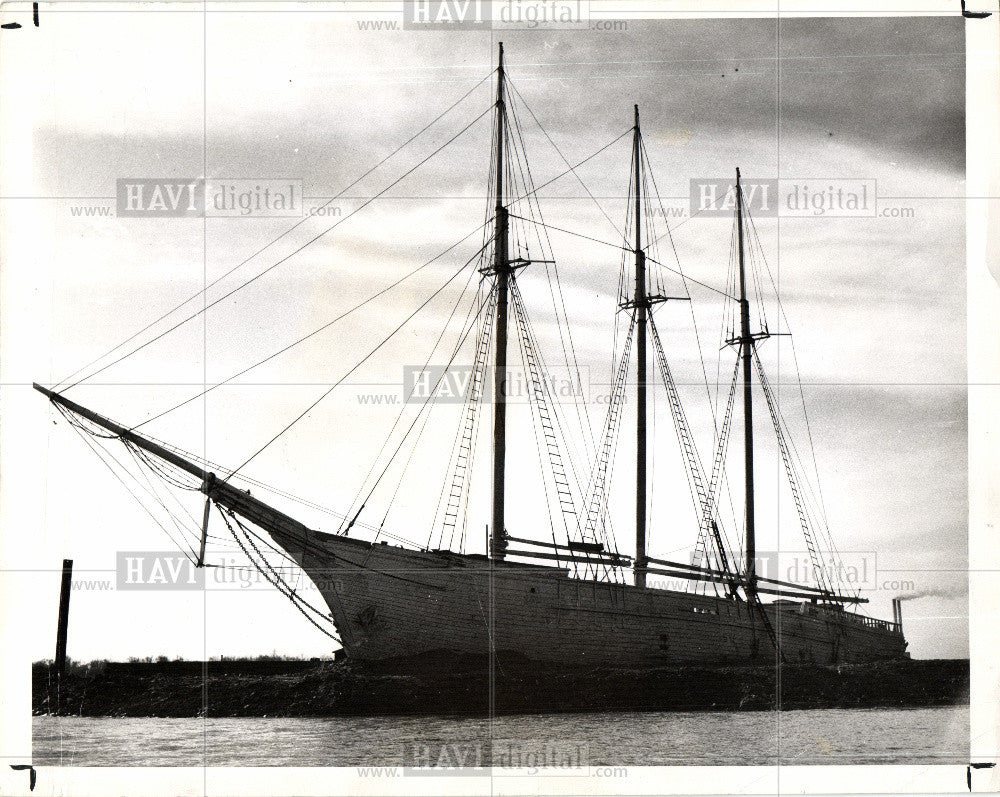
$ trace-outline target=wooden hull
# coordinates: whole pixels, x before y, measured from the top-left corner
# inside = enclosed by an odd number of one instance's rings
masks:
[[[416,551],[317,532],[169,450],[37,384],[35,388],[62,407],[205,482],[201,489],[214,501],[265,530],[301,565],[322,593],[349,655],[360,660],[384,660],[442,651],[467,656],[484,656],[503,651],[540,661],[621,666],[679,663],[734,663],[775,660],[775,644],[759,613],[740,601],[683,592],[577,580],[560,568],[491,561],[482,556]],[[783,601],[765,607],[784,659],[792,663],[853,663],[905,657],[906,644],[899,625],[857,616],[835,609]]]
[[[416,551],[310,531],[307,543],[275,533],[276,540],[295,558],[318,587],[329,608],[350,659],[373,661],[440,652],[472,657],[489,655],[491,635],[493,652],[502,651],[539,661],[594,665],[639,666],[646,664],[731,663],[775,659],[774,644],[760,617],[741,601],[689,593],[575,579],[559,568],[505,562],[496,564],[481,556]],[[897,626],[839,611],[787,601],[764,606],[786,661],[823,664],[862,662],[905,657],[906,642]]]

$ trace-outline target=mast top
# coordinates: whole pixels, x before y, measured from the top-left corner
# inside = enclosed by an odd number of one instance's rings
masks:
[[[503,60],[504,52],[503,43],[502,41],[498,43],[498,50],[499,54],[498,61],[498,68],[502,73],[503,69]]]
[[[639,108],[638,104],[634,104],[634,126],[637,131],[639,128]]]

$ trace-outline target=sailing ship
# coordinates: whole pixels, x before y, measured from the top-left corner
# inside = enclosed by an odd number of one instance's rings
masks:
[[[649,168],[636,105],[632,129],[629,206],[621,250],[623,270],[615,316],[624,330],[602,435],[594,449],[585,485],[576,495],[559,443],[559,417],[540,372],[541,357],[518,286],[518,273],[536,260],[511,248],[513,221],[530,222],[511,209],[537,191],[526,184],[513,191],[520,163],[514,150],[524,142],[511,118],[511,96],[501,43],[495,74],[488,214],[479,259],[481,290],[474,322],[474,364],[442,496],[440,545],[397,545],[358,536],[360,510],[348,512],[336,533],[317,531],[240,487],[240,471],[222,468],[92,411],[53,389],[35,385],[75,427],[124,444],[155,472],[206,495],[197,564],[205,567],[210,513],[214,506],[244,553],[316,626],[341,642],[350,660],[377,661],[440,653],[460,657],[511,655],[534,661],[631,667],[655,664],[778,662],[841,663],[906,657],[898,605],[892,622],[868,617],[856,611],[867,600],[837,584],[794,469],[795,455],[757,348],[770,334],[765,327],[752,329],[748,261],[749,214],[739,169],[735,180],[735,252],[732,290],[723,291],[733,309],[731,330],[723,342],[736,356],[726,409],[713,430],[714,459],[710,473],[704,471],[654,319],[653,308],[672,299],[651,275],[652,247],[648,224]],[[755,385],[764,394],[816,579],[810,585],[780,580],[757,573],[753,414]],[[697,516],[694,554],[689,563],[648,556],[648,527],[650,352],[665,388]],[[514,325],[528,377],[531,409],[538,426],[540,460],[548,459],[552,505],[565,531],[562,541],[537,539],[538,528],[512,532],[506,520],[508,336]],[[610,529],[608,481],[635,352],[635,546],[632,555],[619,552]],[[485,552],[464,551],[470,494],[469,479],[483,407],[492,407],[492,496]],[[729,545],[721,515],[719,497],[739,382],[742,386],[744,516],[740,551]],[[269,550],[294,561],[317,586],[326,606],[311,606],[264,554]]]

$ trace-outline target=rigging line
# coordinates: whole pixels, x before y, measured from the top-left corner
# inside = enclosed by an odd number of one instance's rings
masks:
[[[438,548],[445,548],[443,536],[448,524],[449,513],[451,506],[451,495],[459,478],[458,473],[462,472],[460,489],[465,492],[475,450],[470,444],[469,455],[462,465],[461,450],[469,424],[479,422],[475,416],[482,386],[480,374],[486,367],[491,339],[492,322],[497,295],[495,282],[490,285],[485,302],[477,290],[476,331],[475,350],[471,375],[468,382],[469,388],[465,396],[448,458],[445,465],[445,474],[429,527],[427,541],[428,549],[433,541],[435,531],[438,527],[438,517],[443,518],[438,539]],[[448,548],[455,533],[453,526]],[[450,486],[451,490],[446,498]]]
[[[301,546],[302,555],[311,554],[321,561],[325,561],[330,560],[331,556],[334,560],[339,559],[327,550],[319,545],[314,543],[309,540],[310,529],[306,528],[304,534],[290,533],[289,536],[297,545]],[[275,547],[269,543],[265,543],[280,557],[284,557],[301,569],[301,566],[285,552]],[[216,503],[216,507],[221,511],[224,510],[222,506]],[[235,519],[236,515],[230,510],[226,510]]]
[[[730,196],[731,192],[728,191],[713,202],[709,203],[704,207],[692,213],[687,218],[672,227],[666,223],[667,231],[651,243],[655,243],[665,235],[670,234],[684,225],[693,219],[710,210],[717,210],[716,205]]]
[[[840,575],[842,559],[826,517],[818,510],[822,509],[815,504],[817,500],[807,474],[805,464],[791,433],[791,429],[780,408],[777,404],[775,410],[783,430],[783,435],[792,455],[792,470],[801,470],[802,480],[807,492],[802,493],[804,506],[811,518],[813,527],[821,542],[827,547],[827,551],[834,567],[834,574],[844,590]],[[774,402],[772,387],[764,375],[763,365],[758,353],[755,360],[758,370],[762,375],[762,382],[772,394],[771,398]]]
[[[693,302],[690,302],[690,310],[703,376],[707,396],[713,419],[713,428],[716,434],[718,433],[718,420],[712,400],[707,371],[696,318],[694,311]],[[640,145],[642,153],[645,157],[647,169],[663,218],[666,219],[665,208],[655,180],[655,176],[649,165],[649,161],[644,142],[640,136]],[[665,221],[668,240],[671,246],[685,290],[690,298],[690,293],[673,237],[668,226]]]
[[[813,460],[813,466],[817,479],[817,491],[814,491],[806,466],[792,435],[790,426],[779,408],[778,413],[786,435],[796,467],[801,469],[802,479],[806,491],[803,495],[807,510],[815,522],[816,534],[825,535],[823,542],[827,547],[831,557],[835,563],[841,558],[826,516],[822,500],[821,484],[819,480],[814,447],[811,451]],[[797,374],[799,381],[799,390],[808,429],[808,417],[801,384],[801,375]]]
[[[254,478],[242,474],[237,478],[241,481],[287,499],[300,505],[313,509],[341,520],[345,519],[347,516],[330,508],[287,492]],[[228,469],[201,456],[147,434],[148,439],[206,468],[220,473],[224,472],[229,473]],[[382,530],[382,535],[415,548],[420,547],[410,540]],[[358,522],[359,526],[375,532],[376,528],[364,522]]]
[[[726,287],[731,293],[726,295],[728,300],[723,302],[724,311],[720,329],[720,344],[735,336],[737,279],[738,224],[734,215],[731,225],[730,243]],[[738,560],[742,560],[744,554],[743,547],[743,540],[745,536],[745,513],[739,513],[742,519],[738,518],[736,503],[733,498],[731,481],[723,461],[720,472],[721,485],[725,488],[725,497],[728,501],[726,505],[736,531],[738,543]],[[727,346],[720,346],[717,358],[717,368],[716,415],[721,397],[721,376],[722,352]],[[738,377],[740,366],[740,355],[737,350],[734,369],[734,380]],[[719,507],[723,506],[720,499]]]
[[[472,475],[471,467],[468,471],[468,477],[464,505],[462,511],[462,521],[459,548],[460,553],[465,553],[466,537],[469,525],[468,517],[472,499]],[[482,419],[486,413],[480,412],[482,397],[482,389],[477,400],[479,403],[478,407],[473,407],[472,429],[469,448],[470,452],[478,451],[480,431],[484,425]],[[485,334],[488,338],[492,336],[492,317],[489,322],[480,319],[480,334]],[[489,345],[491,340],[487,339],[484,360],[481,366],[481,370],[484,376],[488,367]],[[487,312],[491,313],[496,309],[494,304]]]
[[[318,622],[303,611],[303,607],[299,605],[300,601],[333,625],[332,619],[321,613],[298,596],[279,575],[273,580],[254,558],[250,554],[236,533],[225,514],[222,514],[223,519],[235,540],[244,554],[262,576],[283,595],[285,595],[307,620],[323,633],[340,644],[342,643],[338,636],[322,626]],[[254,549],[263,561],[271,567],[250,539],[246,529],[233,513],[233,519],[244,533],[247,541]],[[280,585],[284,585],[290,592],[285,592]]]
[[[495,341],[494,326],[498,297],[497,282],[494,278],[487,298],[485,311],[477,321],[476,351],[469,391],[462,414],[464,428],[457,431],[446,474],[451,474],[452,491],[458,482],[461,492],[458,499],[461,509],[461,528],[458,551],[464,553],[468,528],[474,478],[475,456],[479,448],[479,436],[486,412],[482,411],[486,384],[488,379],[490,356]],[[451,498],[449,498],[444,510],[440,538],[443,546],[443,535],[448,522]],[[450,549],[454,538],[455,528],[459,521],[456,511],[448,544]],[[461,457],[461,449],[467,441],[468,456],[463,464]],[[438,511],[436,510],[433,523],[437,523]]]
[[[557,181],[566,175],[570,173],[571,169],[567,169],[544,183],[534,188],[525,195],[511,199],[507,206],[511,206],[527,198],[532,195],[535,195],[544,188]],[[633,133],[630,126],[618,136],[576,164],[573,168],[577,168],[600,154],[623,138]]]
[[[78,433],[85,443],[116,478],[139,505],[164,532],[171,541],[193,564],[197,560],[193,558],[194,550],[190,556],[181,544],[177,542],[169,531],[142,501],[105,459],[100,450],[76,424],[70,423],[71,427]],[[110,458],[115,459],[109,452],[105,452]]]
[[[655,320],[651,320],[650,327],[661,374],[668,396],[681,452],[686,457],[685,469],[699,527],[699,542],[703,531],[711,530],[716,514],[711,498],[711,494],[704,483],[705,471],[698,452],[672,376]],[[720,559],[732,551],[720,521],[715,525],[720,531],[720,540],[725,539],[725,544],[731,551],[720,551]],[[684,442],[685,436],[689,442]]]
[[[245,538],[259,558],[273,575],[277,581],[274,585],[294,603],[298,602],[304,607],[309,609],[328,622],[332,623],[330,616],[314,607],[296,592],[297,587],[292,587],[281,575],[279,571],[261,551],[255,543],[251,540],[251,536],[259,541],[263,545],[280,554],[282,558],[295,562],[290,556],[276,548],[268,541],[249,526],[244,524],[233,510],[225,510],[227,512],[243,533]],[[298,572],[303,572],[301,566],[286,568],[297,576]],[[280,588],[285,587],[286,592]]]
[[[118,435],[114,434],[109,434],[103,429],[91,421],[73,413],[68,415],[64,412],[62,413],[68,422],[76,426],[93,437],[104,439],[118,439]]]
[[[296,535],[292,535],[292,540],[298,545],[302,545],[302,555],[311,554],[321,560],[325,557],[330,555],[328,551],[316,544],[309,541],[309,535],[312,530],[307,528],[305,534],[300,536]],[[261,538],[265,545],[273,551],[280,558],[286,559],[293,564],[292,566],[301,570],[302,566],[285,551],[264,540]],[[216,503],[215,506],[221,512],[223,508],[220,504]]]
[[[552,272],[555,277],[555,289],[549,272],[549,263],[544,263],[563,356],[563,360],[568,370],[576,374],[578,381],[582,383],[582,377],[577,356],[558,267],[548,230],[542,226],[545,236],[544,242],[536,229],[535,234],[543,253],[543,258],[552,260]],[[582,432],[587,455],[594,445],[594,436],[589,414],[584,406],[581,410],[580,397],[574,394],[574,404],[578,423]],[[514,111],[513,116],[524,159],[528,184],[534,186],[534,178],[527,156],[522,127],[518,115]],[[538,197],[534,195],[534,205],[539,221],[544,222],[543,214]],[[515,87],[515,92],[541,129],[541,125]],[[511,98],[511,107],[515,110],[515,103]],[[569,164],[560,151],[560,157]],[[560,305],[562,310],[562,318],[559,314]],[[566,328],[565,336],[563,332],[563,324]],[[532,205],[529,201],[529,214]],[[556,293],[560,299],[557,304]]]
[[[721,394],[721,375],[722,353],[725,347],[724,342],[735,335],[729,335],[729,315],[733,302],[723,300],[723,310],[718,341],[717,367],[716,382],[715,410],[717,416]],[[733,286],[733,255],[736,245],[736,222],[734,218],[731,228],[729,258],[727,265],[727,292],[731,289],[735,292]]]
[[[700,281],[688,275],[683,274],[683,272],[666,265],[660,261],[651,257],[647,256],[647,261],[651,261],[680,276],[686,281],[691,282],[735,301],[737,300],[725,291],[712,286],[706,283]]]
[[[300,505],[313,509],[341,520],[345,519],[345,515],[330,508],[287,492],[254,478],[240,474],[238,480],[262,489],[270,493],[287,499]],[[165,441],[160,440],[150,435],[146,435],[149,440],[210,470],[220,473],[229,473],[228,469],[201,456]],[[381,530],[382,535],[415,548],[420,547],[406,538]],[[104,435],[94,434],[81,424],[76,424],[71,416],[66,418],[71,425],[78,425],[82,430],[95,437],[103,437],[109,439],[118,439],[117,435]],[[377,528],[361,521],[358,525],[374,532]]]
[[[754,239],[748,240],[747,254],[753,281],[753,293],[755,304],[755,309],[758,319],[758,324],[762,330],[767,330],[765,308],[763,294],[763,281],[761,276],[759,259],[763,254],[763,248],[759,238],[755,240],[758,246],[753,246]],[[750,219],[749,210],[744,214]]]
[[[517,284],[513,283],[511,287],[512,301],[517,319],[517,327],[519,334],[525,337],[527,343],[522,343],[522,358],[525,353],[525,344],[532,354],[539,377],[539,394],[543,400],[548,393],[548,382],[542,375],[548,371],[543,354],[529,320],[526,306]],[[554,423],[553,427],[554,431],[558,431],[565,444],[569,445],[568,436],[564,431],[562,423],[556,409],[557,402],[553,400],[549,418]],[[579,480],[576,474],[574,462],[568,457],[571,472],[579,490]],[[528,369],[527,359],[525,359],[525,368]]]
[[[529,402],[533,428],[539,467],[539,473],[550,527],[550,531],[556,557],[556,566],[561,567],[557,542],[552,506],[549,495],[549,485],[545,477],[546,471],[543,460],[540,436],[537,429],[541,424],[538,415],[537,400]],[[513,294],[515,309],[515,324],[522,361],[527,365],[528,359],[525,350],[525,333],[522,327],[522,314],[518,310],[518,300],[516,290]],[[556,493],[556,499],[558,502],[558,485],[553,474],[553,488]],[[565,514],[560,510],[564,527],[566,526]],[[566,539],[569,543],[569,534],[567,529]],[[543,430],[541,436],[545,436]]]
[[[513,214],[509,214],[510,218],[518,219],[524,221],[540,226],[582,238],[617,249],[625,251],[633,251],[631,247],[626,246],[609,242],[553,225],[534,219],[530,219]]]
[[[600,444],[588,482],[583,513],[578,521],[581,538],[586,539],[587,531],[591,529],[595,540],[599,533],[607,537],[604,521],[607,517],[608,497],[607,486],[612,474],[614,457],[617,449],[618,434],[622,421],[621,406],[627,384],[628,367],[632,348],[633,335],[635,328],[635,316],[629,314],[630,323],[621,354],[621,360],[616,366],[606,417],[602,427]],[[612,532],[612,543],[618,551]]]
[[[145,479],[153,490],[152,484],[145,472],[141,471],[142,464],[146,464],[147,468],[160,477],[165,482],[176,487],[177,483],[172,481],[145,456],[146,452],[126,440],[122,440],[126,449],[136,462]],[[170,495],[181,509],[187,516],[194,528],[198,528],[199,524],[173,492],[167,490],[167,494]]]
[[[807,512],[804,507],[793,464],[788,453],[787,441],[782,426],[783,422],[772,391],[759,357],[754,355],[754,362],[766,400],[790,487],[795,507],[798,512],[801,529],[818,583],[819,587],[831,593],[835,591],[830,579],[822,549],[818,546],[810,525]]]
[[[582,494],[583,488],[574,460],[569,455],[570,444],[567,429],[569,423],[563,421],[558,408],[559,402],[552,396],[547,379],[539,378],[539,396],[541,400],[539,412],[544,408],[553,423],[552,427],[553,433],[557,432],[567,449],[567,457],[569,472],[576,486],[577,493]],[[515,282],[512,291],[516,312],[519,316],[520,331],[525,339],[522,344],[522,357],[529,351],[534,358],[537,370],[543,375],[547,369],[522,296]],[[567,478],[566,489],[570,496],[574,515],[576,515],[576,496],[571,493],[569,483]],[[556,440],[555,451],[560,461],[563,459]],[[568,540],[570,532],[567,524],[566,532]],[[558,483],[556,484],[558,496]]]
[[[196,299],[208,290],[241,268],[304,223],[311,217],[305,217],[271,241],[199,291],[100,356],[77,370],[54,385],[53,390],[70,380],[127,344],[190,302]],[[490,78],[492,73],[488,73],[460,98],[414,135],[379,161],[367,171],[327,201],[322,207],[325,207],[340,197],[387,162],[456,107],[477,89],[485,81]]]
[[[414,440],[413,444],[392,494],[387,504],[385,513],[382,522],[379,527],[379,531],[387,520],[390,512],[414,457],[435,405],[430,401],[430,397],[436,390],[441,380],[439,379],[418,414],[410,428],[404,435],[382,474],[373,486],[366,503],[370,500],[371,496],[388,469],[391,462],[398,454],[404,441],[409,435],[418,418],[423,413],[423,420]],[[479,314],[477,313],[469,328],[462,336],[445,370],[450,368],[461,347],[479,320]],[[431,406],[425,415],[423,411],[426,406]],[[377,531],[375,541],[379,537]]]
[[[408,402],[416,388],[416,383],[415,383],[397,415],[393,424],[386,436],[384,441],[372,463],[364,477],[356,493],[349,506],[349,510],[345,518],[349,517],[356,518],[356,514],[354,508],[357,504],[364,489],[388,446],[393,434],[400,423],[406,410]],[[425,372],[431,360],[441,341],[454,314],[461,302],[476,271],[474,270],[470,273],[470,277],[451,312],[428,357],[424,364],[423,369]],[[483,249],[490,244],[487,243],[463,265],[463,269],[476,259]],[[406,437],[413,428],[412,423],[400,443],[401,446]],[[397,448],[386,467],[387,470],[392,459],[398,454],[399,448]],[[385,474],[385,469],[383,471],[373,488],[373,489]],[[443,373],[435,385],[435,389],[440,382],[443,377]],[[418,419],[423,410],[423,406],[418,413],[417,417]],[[372,497],[370,492],[368,498]],[[413,422],[416,423],[416,417]],[[463,323],[462,329],[465,328]],[[360,513],[360,508],[357,513]]]
[[[814,521],[823,519],[817,517],[815,508],[808,503],[809,496],[802,493],[797,472],[796,459],[803,470],[803,482],[805,478],[804,469],[791,436],[791,431],[778,405],[758,354],[755,358],[755,362],[770,410],[775,420],[779,446],[785,446],[782,454],[785,459],[787,473],[793,496],[797,499],[796,506],[800,511],[800,516],[807,544],[816,544],[814,540],[810,543],[809,528],[811,528],[817,540],[825,546],[826,550],[818,548],[819,561],[825,572],[827,567],[826,558],[834,566],[832,575],[838,583],[838,588],[842,593],[846,589],[840,577],[840,555],[828,526]],[[794,458],[786,457],[790,446]],[[825,531],[826,539],[821,535]],[[828,580],[831,573],[826,573]]]
[[[458,270],[416,309],[373,349],[360,360],[336,382],[299,415],[226,477],[223,481],[227,481],[278,439],[299,421],[303,418],[348,377],[376,353],[455,279],[467,265]]]
[[[156,420],[206,395],[210,392],[244,375],[254,369],[285,353],[296,346],[324,331],[384,295],[415,275],[463,243],[481,228],[476,227],[460,240],[428,261],[414,269],[396,281],[307,334],[277,351],[222,381],[204,389],[199,393],[143,421],[130,429],[132,431]],[[477,257],[482,252],[482,247],[473,257]]]
[[[732,421],[737,382],[739,377],[740,362],[738,357],[734,366],[725,411],[721,428],[717,429],[717,438],[713,446],[713,462],[708,488],[709,508],[713,518],[719,517],[720,511],[720,498],[719,493],[720,481],[724,481],[726,455],[731,437]],[[720,518],[719,527],[725,543],[731,552],[733,550]]]
[[[187,535],[191,536],[197,541],[199,536],[189,528],[183,525],[173,511],[168,508],[165,501],[153,487],[153,483],[149,476],[142,468],[140,461],[132,449],[126,446],[126,449],[132,457],[149,488],[148,492],[156,500],[167,515],[181,536]],[[168,491],[168,493],[178,504],[194,524],[194,520],[173,494]]]
[[[568,431],[569,422],[564,420],[558,408],[559,402],[554,400],[550,392],[547,380],[542,380],[542,389],[543,397],[547,394],[551,404],[551,417],[554,422],[554,429],[558,431],[560,436],[567,447],[567,460],[569,464],[570,474],[575,482],[578,493],[582,493],[583,487],[573,458],[569,455],[571,446]],[[546,366],[537,337],[531,325],[523,298],[516,283],[512,287],[515,305],[523,317],[523,322],[528,345],[532,351],[537,362],[537,366],[542,373],[546,372]]]
[[[399,443],[380,474],[373,484],[361,506],[368,504],[378,486],[386,474],[422,415],[424,419],[398,480],[394,491],[388,502],[382,523],[379,528],[385,523],[416,450],[431,413],[435,405],[433,398],[438,388],[475,326],[482,308],[473,315],[477,304],[473,302],[460,330],[460,334],[452,353],[444,369],[425,399],[409,427],[400,439]],[[460,305],[476,271],[472,270],[469,278],[441,334],[438,338],[424,366],[425,370],[442,339],[449,323]],[[407,399],[411,398],[416,388],[415,384]],[[387,442],[395,428],[395,424],[387,438]],[[425,416],[423,410],[430,407]]]
[[[448,146],[467,131],[489,112],[487,108],[460,131],[402,175],[373,196],[368,198],[354,210],[294,250],[251,278],[217,299],[207,304],[199,310],[153,338],[95,371],[88,376],[80,379],[66,387],[63,392],[103,372],[164,337],[254,282],[284,263],[351,218],[407,177]]]
[[[794,336],[790,337],[793,358],[803,410],[813,463],[813,468],[816,478],[820,507],[822,511],[824,525],[828,524],[827,512],[820,479],[817,460],[804,392]],[[791,327],[767,259],[763,254],[763,249],[756,228],[751,217],[750,225],[755,239],[761,251],[764,266],[776,298],[780,314],[787,330],[791,331]]]
[[[144,487],[134,475],[109,451],[105,451],[106,455],[115,461],[118,466],[134,481],[136,485],[156,501],[170,518],[179,532],[190,534],[197,539],[197,535],[189,529],[182,527],[178,522],[174,514],[166,505],[153,488],[152,484],[142,469],[141,464],[136,462],[149,487]],[[94,433],[81,423],[75,420],[76,416],[71,411],[57,406],[60,412],[70,425],[74,427],[78,432],[83,433],[95,438],[108,439],[119,439],[114,435],[103,435]],[[136,453],[125,440],[126,451],[127,450],[135,460]],[[190,516],[178,501],[178,505]],[[171,536],[171,540],[177,544]],[[176,497],[171,495],[177,501]]]
[[[122,438],[123,444],[143,461],[149,469],[155,472],[162,479],[173,486],[188,491],[200,491],[201,482],[191,478],[189,474],[174,466],[167,463],[162,464],[152,455],[137,446],[127,439]],[[182,477],[186,477],[190,480],[185,482]]]
[[[613,482],[618,448],[621,442],[622,435],[620,434],[623,421],[623,417],[620,410],[626,399],[627,381],[627,368],[624,369],[619,392],[617,425],[614,430],[614,438],[611,442],[611,448],[602,487],[603,492],[600,520],[600,527],[602,536],[606,542],[610,539],[610,543],[615,551],[618,551],[617,542],[614,536],[610,507],[610,497],[607,493],[607,485]],[[620,570],[623,581],[625,580],[624,565]],[[629,334],[629,341],[634,330],[634,325]],[[630,344],[627,351],[631,351]]]
[[[257,553],[284,588],[276,587],[303,615],[308,617],[303,610],[307,609],[336,629],[336,625],[331,615],[317,608],[298,593],[299,581],[303,574],[312,581],[311,577],[296,563],[294,568],[275,567],[259,550],[257,546],[250,538],[254,537],[261,545],[277,551],[266,539],[244,524],[234,514],[233,519],[237,522],[243,532],[246,539]],[[283,576],[279,570],[288,569],[290,575],[295,581],[294,586]],[[341,640],[330,633],[331,638],[342,644]],[[317,583],[313,581],[314,586],[321,592]]]
[[[580,184],[607,220],[618,233],[622,235],[624,240],[624,234],[618,227],[592,193],[587,185],[577,173],[575,167],[571,166],[567,159],[538,119],[533,111],[512,81],[508,80],[507,85],[511,88],[520,100],[522,105],[526,108],[539,129],[541,131],[563,161],[570,169]]]

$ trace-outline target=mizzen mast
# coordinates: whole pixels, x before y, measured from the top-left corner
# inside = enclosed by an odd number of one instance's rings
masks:
[[[743,200],[740,170],[736,168],[736,187],[739,283],[740,297],[740,355],[742,359],[743,381],[743,409],[744,431],[745,477],[745,590],[749,599],[756,594],[757,580],[755,565],[755,524],[752,390],[751,376],[755,338],[750,331],[749,301],[746,294]]]
[[[638,105],[634,105],[634,116],[633,157],[635,205],[634,210],[634,228],[635,280],[633,303],[636,312],[637,368],[636,476],[636,536],[634,570],[634,581],[636,586],[644,587],[646,583],[647,467],[647,379],[646,354],[647,318],[650,304],[646,294],[646,277],[645,254],[642,249],[641,230],[641,149]]]
[[[504,161],[505,125],[505,78],[502,41],[499,48],[496,112],[496,150],[494,258],[492,270],[495,275],[497,295],[495,329],[494,396],[492,520],[490,544],[490,554],[493,559],[504,560],[507,545],[505,529],[506,398],[508,304],[509,284],[512,270],[509,261],[508,213],[504,203]]]

